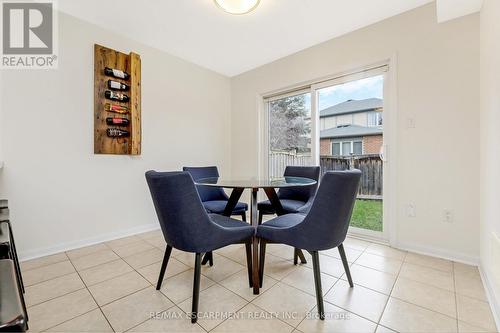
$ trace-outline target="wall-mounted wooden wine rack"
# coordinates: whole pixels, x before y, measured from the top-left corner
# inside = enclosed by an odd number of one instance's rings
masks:
[[[126,54],[95,44],[94,47],[94,154],[103,154],[141,155],[141,60],[139,55],[135,53]],[[125,91],[118,91],[118,93],[126,94],[129,98],[128,102],[123,102],[106,98],[106,91],[117,92],[117,91],[109,88],[108,83],[109,80],[122,83],[130,87]],[[128,79],[124,79],[111,76],[105,74],[105,67],[129,73]],[[126,118],[128,121],[128,125],[109,125],[106,120],[108,118]],[[113,128],[123,131],[128,132],[128,136],[122,137],[109,137],[107,130]],[[107,110],[110,105],[127,110],[123,113],[111,112]]]

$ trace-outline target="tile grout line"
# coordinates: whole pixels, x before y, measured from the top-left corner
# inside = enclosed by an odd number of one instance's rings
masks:
[[[58,278],[70,275],[76,273],[76,269],[75,271],[63,274],[46,280],[40,281],[36,283],[30,285],[26,285],[25,283],[25,288],[27,289],[31,287],[36,286],[40,284],[48,282]],[[22,272],[21,273],[22,275]]]
[[[145,280],[148,282],[149,286],[126,295],[104,305],[105,306],[119,300],[144,290],[150,287],[154,287],[156,291],[155,285],[148,280],[145,276],[141,274],[138,270],[133,267],[111,248],[112,253],[113,252],[124,262],[131,268],[133,272],[135,272]],[[165,312],[172,308],[177,306],[177,304],[160,290],[157,290],[160,294],[171,302],[172,306],[160,312]],[[129,331],[134,328],[151,319],[150,317],[144,321],[126,330]],[[98,304],[99,307],[104,316],[114,331],[114,329],[109,322],[106,316],[103,312],[100,305]],[[170,277],[173,277],[184,272],[186,272],[182,271]],[[139,268],[147,267],[151,265],[147,265]],[[152,265],[156,265],[156,262],[151,264]],[[107,282],[113,278],[106,280]],[[121,276],[125,274],[119,275]],[[147,251],[142,251],[145,252]]]
[[[27,309],[27,310],[31,308],[42,304],[56,299],[62,297],[80,290],[87,289],[85,285],[83,287],[73,290],[70,291],[60,295],[46,299],[43,301],[39,303],[29,305],[26,305]],[[53,280],[49,280],[45,282],[52,281]],[[71,274],[73,274],[72,272]],[[69,273],[68,275],[70,275]],[[65,276],[67,276],[66,274]],[[81,281],[81,278],[80,279]]]
[[[123,331],[125,332],[129,332],[133,329],[139,326],[148,321],[154,319],[152,318],[148,318],[143,321]],[[165,313],[171,309],[175,307],[179,307],[174,303],[171,303],[173,304],[169,307],[167,309],[156,312],[157,313]]]
[[[295,329],[298,330],[298,328],[302,322],[306,319],[307,316],[306,315],[295,327]],[[355,261],[366,251],[367,247],[362,250],[360,255]],[[318,305],[314,306],[307,312],[309,313]],[[341,279],[340,277],[334,285]],[[345,272],[341,275],[341,276],[345,275]],[[355,263],[353,262],[350,266]],[[330,302],[327,303],[331,304]],[[330,287],[330,289],[329,292],[331,289]],[[349,312],[351,311],[346,311]],[[336,306],[335,304],[334,306]],[[333,289],[333,286],[332,287]]]
[[[173,308],[177,308],[183,313],[185,313],[177,304],[173,303],[173,305],[165,310],[158,312],[161,313],[165,313],[172,309]],[[147,319],[132,327],[124,331],[125,332],[129,332],[135,328],[145,323],[150,320],[152,320],[152,318],[147,318]],[[197,323],[195,324],[200,327],[203,331],[208,332],[202,326]]]
[[[62,295],[49,299],[37,304],[31,306],[36,306],[44,303],[64,296],[77,291],[84,289],[88,291],[99,309],[112,329],[114,330],[109,322],[107,318],[102,311],[101,307],[96,301],[89,289],[89,287],[82,278],[79,271],[76,268],[73,263],[71,258],[67,254],[66,252],[61,252],[65,254],[66,259],[61,261],[56,262],[44,265],[27,270],[29,271],[59,263],[66,261],[69,261],[75,271],[70,273],[61,275],[47,280],[36,283],[30,286],[35,286],[40,284],[46,282],[65,276],[75,273],[77,274],[84,285],[84,287],[80,289],[74,290]],[[392,296],[395,286],[397,282],[400,278],[404,278],[400,274],[404,263],[408,263],[406,260],[406,256],[408,253],[406,251],[405,256],[402,260],[402,263],[397,272],[395,282],[392,286],[385,305],[381,315],[376,324],[379,325],[382,318],[387,308],[388,303],[391,297],[413,305],[451,318],[451,317],[447,315],[410,302]],[[239,311],[246,306],[250,304],[259,308],[261,308],[256,305],[252,303],[268,290],[262,291],[260,295],[253,299],[249,301],[238,294],[222,285],[221,282],[241,272],[241,270],[230,274],[220,281],[214,281],[208,277],[204,275],[205,277],[214,282],[214,285],[218,285],[239,297],[243,299],[247,303],[235,312]],[[456,320],[457,330],[459,321],[458,318],[458,304],[457,298],[459,294],[456,289],[455,263],[453,261],[449,261],[452,263],[452,274],[454,290],[453,292],[455,297],[455,306],[457,317],[452,319]],[[111,248],[105,243],[98,243],[103,244],[111,250],[114,253],[118,256],[118,259],[112,260],[113,261],[123,260],[132,270],[138,274],[148,282],[149,286],[151,286],[154,284],[147,279],[146,280],[145,276],[127,262]],[[296,271],[296,269],[294,269],[280,279],[275,279],[279,282],[276,283],[282,283],[287,286],[291,287],[306,294],[312,295],[283,281],[287,277]],[[366,252],[369,246],[367,246],[356,259],[352,262],[350,264],[351,267],[364,253],[369,253],[380,257],[392,259],[397,260],[396,258],[388,257],[383,255],[379,255],[375,253]],[[325,295],[329,293],[336,284],[341,280],[345,273],[342,274],[340,278],[324,272],[321,274],[326,274],[336,279],[335,283],[329,288]],[[446,273],[447,272],[436,268],[425,265],[410,263],[411,264],[433,270]],[[135,291],[132,293],[107,303],[103,306],[107,305],[125,297],[130,296],[149,287],[145,287],[145,288]],[[93,309],[89,311],[77,316],[62,322],[56,325],[49,328],[48,329],[62,324],[66,322],[82,316],[86,314],[95,310]],[[178,303],[172,301],[169,297],[162,293],[162,295],[172,302],[173,305],[167,309],[162,311],[163,312],[167,311],[174,307],[178,307]],[[356,264],[364,268],[387,274],[391,274],[371,267],[364,266],[360,264]],[[244,266],[239,262],[233,259],[234,258],[227,257],[223,254],[217,254],[239,265]],[[86,268],[82,271],[94,268],[105,264],[110,262],[105,262],[98,265]],[[160,250],[162,249],[152,244],[141,238],[139,241],[141,240],[151,245],[155,248]],[[187,271],[187,269],[176,274],[172,275],[169,279],[181,274]],[[279,255],[275,257],[282,259],[282,260],[291,262],[292,261],[281,257]],[[185,265],[183,261],[175,259],[190,269],[192,269],[189,265]],[[89,253],[89,254],[75,258],[76,259],[83,257],[88,256],[95,254],[96,253]],[[303,322],[304,318],[295,326],[295,330]],[[220,323],[210,330],[212,330],[228,320],[226,319]],[[145,267],[157,264],[157,262],[144,266],[143,266],[138,269]],[[119,276],[117,276],[112,278],[99,282],[100,283],[110,280]],[[468,296],[472,299],[477,300],[484,302],[484,301],[476,298]],[[433,287],[441,289],[449,292],[449,290],[434,286]],[[128,329],[129,330],[143,323],[142,322]],[[338,260],[338,258],[324,254],[325,255],[331,258],[334,258]],[[373,321],[360,315],[360,317],[373,322]],[[429,285],[423,282],[416,281],[425,285]],[[187,298],[178,302],[181,303],[190,297]],[[291,327],[291,325],[281,320],[281,321]],[[147,251],[147,250],[136,253],[138,254]],[[361,286],[368,289],[373,290],[373,289],[367,287]],[[119,275],[120,276],[131,272],[129,272]],[[271,289],[276,285],[274,285],[267,290]],[[301,266],[307,268],[311,269],[306,266]],[[354,250],[360,251],[358,248]],[[345,308],[347,312],[351,312]],[[204,330],[206,331],[203,327],[199,326]],[[332,304],[336,307],[338,305]],[[374,290],[376,292],[381,293],[378,291]],[[313,306],[311,310],[315,308]],[[375,243],[369,243],[372,244],[377,244]],[[331,303],[327,301],[328,303],[333,304]],[[348,247],[352,249],[354,248]],[[413,281],[415,280],[409,279]],[[342,307],[338,307],[342,309]],[[210,288],[210,287],[203,290]]]
[[[346,309],[343,307],[335,304],[330,301],[326,300],[324,300],[328,303],[334,306],[342,309],[347,312],[352,313],[362,318],[371,322],[375,323],[377,329],[378,323],[379,322],[375,322],[372,320],[363,316],[363,315],[355,313],[351,310]],[[351,266],[365,253],[370,253],[365,251],[369,248],[369,246],[364,249],[361,253],[349,266]],[[333,285],[325,295],[329,293],[333,288],[341,279],[340,277],[337,282]],[[384,294],[374,290],[373,291],[381,294],[385,296],[388,296]],[[360,285],[359,285],[358,286],[371,290],[373,290]],[[342,276],[346,275],[345,270]],[[353,284],[356,285],[356,282],[355,284],[353,280]],[[382,316],[382,315],[383,314],[379,315]],[[373,244],[375,243],[370,243]],[[346,280],[341,280],[344,281]]]
[[[71,260],[69,260],[85,287],[85,289],[92,298],[97,307],[107,322],[109,326],[112,330],[114,332],[116,332],[109,321],[102,311],[102,310],[94,297],[81,277],[78,271],[74,265],[73,264]],[[50,329],[70,321],[74,319],[89,313],[97,309],[93,309],[81,315],[69,319],[46,329],[44,330],[46,331]]]
[[[73,263],[70,259],[70,261],[78,275],[82,282],[85,286],[87,290],[87,291],[91,296],[95,303],[99,309],[99,310],[105,319],[108,324],[111,328],[113,332],[116,332],[112,325],[111,324],[108,319],[105,315],[97,301],[94,296],[88,288],[87,284],[85,282],[81,276],[79,272],[73,264]],[[105,244],[106,246],[108,245],[106,244]]]
[[[248,301],[248,304],[244,306],[246,306],[250,304],[257,307],[267,313],[272,313],[264,309],[253,303],[256,300],[264,294],[273,288],[279,283],[282,281],[277,279],[276,279],[268,275],[267,276],[277,281],[275,284],[267,289],[264,290],[260,288],[259,291],[259,295],[258,295],[250,301]],[[277,319],[291,327],[294,328],[296,328],[281,319],[277,317]],[[222,287],[223,287],[234,293],[236,292],[234,292],[222,285]],[[302,292],[304,292],[303,291],[296,288],[293,288]],[[289,285],[285,283],[287,286]],[[263,275],[266,276],[266,274]]]
[[[43,265],[27,269],[23,269],[22,267],[23,265],[22,264],[23,262],[26,264],[28,262],[41,259],[47,257],[47,256],[42,257],[29,260],[23,261],[20,261],[21,271],[27,272],[33,270],[59,263],[69,260],[69,258],[64,250],[61,252],[55,253],[49,256],[64,254],[66,258],[63,260],[58,261],[50,263],[44,264]]]
[[[377,321],[373,321],[372,319],[368,318],[363,315],[356,313],[351,310],[345,308],[341,306],[335,304],[330,301],[326,300],[325,301],[330,304],[334,306],[342,309],[347,312],[352,313],[358,316],[375,324],[376,326],[377,327],[382,316],[390,296],[375,290],[359,285],[357,286],[367,289],[380,294],[384,296],[387,296],[387,300],[382,311],[380,316]],[[362,252],[358,258],[356,258],[354,262],[351,263],[351,267],[355,262],[361,255],[365,253],[368,248],[368,247],[364,249],[366,250],[360,251]],[[333,288],[341,279],[340,277],[337,282],[331,287],[327,293],[328,294]],[[354,281],[353,281],[354,285],[357,285]],[[342,275],[343,276],[345,275],[345,271]],[[371,269],[373,268],[365,267]],[[345,281],[347,280],[343,280],[341,281]]]
[[[116,299],[112,301],[101,306],[97,301],[85,282],[82,278],[79,272],[73,264],[73,263],[70,259],[70,262],[85,286],[88,292],[96,304],[104,318],[113,331],[116,332],[114,328],[109,321],[101,307],[105,306],[128,296],[132,295],[137,292],[144,290],[149,287],[143,288],[127,295]],[[103,244],[108,247],[110,251],[117,255],[119,259],[113,261],[121,260],[126,264],[134,271],[142,277],[146,281],[151,285],[151,283],[145,278],[117,253],[106,243],[98,243]],[[100,282],[93,285],[96,285],[100,283],[105,282],[124,275],[131,272],[128,272]],[[108,261],[99,265],[87,268],[88,269],[102,265],[110,263],[112,261]],[[172,300],[167,298],[170,302]],[[174,302],[171,303],[175,304]]]
[[[387,306],[391,298],[393,291],[398,280],[399,279],[402,268],[407,255],[407,252],[406,252],[401,265],[399,269],[397,275],[396,273],[396,278],[393,284],[389,293],[389,297],[388,297],[384,307],[378,320],[377,325],[379,325],[381,320],[383,317],[387,308]]]
[[[458,311],[458,300],[456,283],[455,274],[455,264],[453,261],[452,264],[453,279],[454,293],[455,306],[456,320],[456,328],[457,332],[459,332],[459,328],[458,319],[459,316]]]
[[[212,331],[217,327],[221,325],[225,322],[229,320],[229,318],[226,318],[221,322],[211,329],[206,332],[208,332]],[[249,304],[251,303],[247,301],[246,300],[245,298],[246,303],[241,307],[233,312],[235,314],[241,310]],[[241,299],[242,297],[238,295]],[[201,327],[201,324],[200,325]]]

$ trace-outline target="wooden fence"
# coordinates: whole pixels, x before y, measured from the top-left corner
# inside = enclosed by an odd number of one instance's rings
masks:
[[[286,152],[271,152],[269,157],[269,176],[272,178],[277,178],[282,177],[286,166],[302,166],[311,165],[312,160],[310,155],[303,155]]]
[[[378,155],[360,155],[351,157],[321,156],[320,159],[321,175],[330,170],[344,170],[349,169],[351,165],[355,168],[361,170],[362,176],[358,196],[368,198],[373,198],[377,199],[382,197],[383,191],[383,163]],[[310,165],[312,164],[311,156],[301,155],[285,152],[272,152],[269,157],[269,176],[275,178],[282,177],[286,166],[291,165],[297,166]]]
[[[320,157],[321,174],[323,175],[326,171],[333,170],[345,170],[350,168],[351,164],[353,168],[361,170],[362,174],[360,186],[358,194],[360,197],[377,198],[382,196],[383,192],[383,165],[382,161],[378,155],[358,155],[360,156],[346,157],[324,156]]]

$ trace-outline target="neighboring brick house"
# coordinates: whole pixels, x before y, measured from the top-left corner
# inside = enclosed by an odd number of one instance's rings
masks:
[[[357,155],[378,154],[383,143],[383,100],[376,98],[361,100],[350,100],[333,106],[320,111],[320,155],[348,156],[352,154]]]

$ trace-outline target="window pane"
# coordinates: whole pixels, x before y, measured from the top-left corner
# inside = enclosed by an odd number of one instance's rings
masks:
[[[378,126],[382,126],[383,124],[383,114],[382,112],[378,112],[377,115],[378,115],[377,124]]]
[[[353,151],[354,155],[362,155],[362,142],[354,142],[353,145]]]
[[[342,155],[347,156],[349,156],[351,152],[351,142],[342,142]]]
[[[274,178],[283,176],[284,170],[287,165],[309,165],[312,163],[311,154],[311,110],[310,93],[306,93],[285,97],[268,102],[269,118],[269,176]]]
[[[375,120],[374,118],[375,114],[374,112],[368,112],[367,115],[368,120],[367,123],[368,126],[374,126]]]
[[[333,143],[332,146],[332,155],[335,156],[339,156],[340,154],[340,143]]]
[[[371,127],[382,126],[383,124],[383,119],[382,112],[370,112],[367,114],[368,120],[368,126]]]

